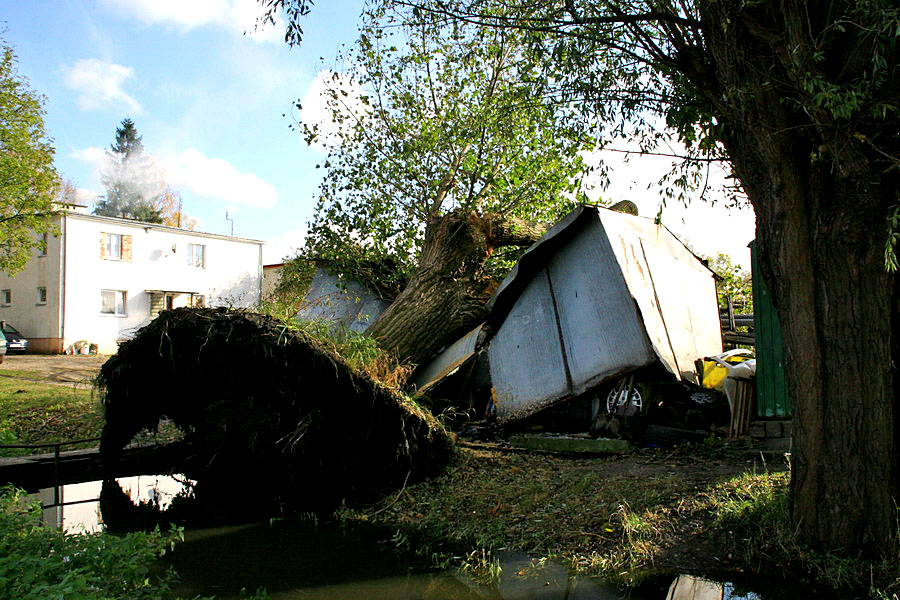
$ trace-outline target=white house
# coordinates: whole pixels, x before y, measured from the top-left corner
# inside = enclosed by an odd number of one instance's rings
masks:
[[[30,340],[30,349],[35,352],[59,353],[82,341],[96,345],[100,353],[115,353],[118,339],[125,338],[164,309],[198,305],[251,307],[260,300],[262,281],[262,241],[186,230],[160,225],[89,214],[81,210],[67,210],[55,219],[60,231],[59,237],[47,236],[43,248],[15,278],[0,272],[0,319],[9,321]]]

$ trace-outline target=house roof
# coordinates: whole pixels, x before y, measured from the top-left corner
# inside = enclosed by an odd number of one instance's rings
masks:
[[[64,217],[82,220],[104,222],[124,226],[144,229],[146,230],[151,229],[195,237],[199,237],[263,245],[265,241],[249,238],[245,238],[233,236],[188,230],[155,223],[151,223],[116,217],[111,217],[72,211],[71,210],[64,213]]]

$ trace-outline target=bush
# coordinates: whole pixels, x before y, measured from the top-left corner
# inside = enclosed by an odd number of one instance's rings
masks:
[[[84,533],[68,535],[59,530],[42,525],[40,505],[27,501],[24,492],[8,486],[0,490],[0,598],[14,598],[18,600],[44,600],[50,598],[64,598],[68,600],[103,600],[116,598],[153,599],[168,597],[175,574],[171,570],[153,574],[151,567],[157,559],[173,548],[176,541],[182,539],[182,530],[174,529],[166,535],[158,531],[115,536],[104,533]]]

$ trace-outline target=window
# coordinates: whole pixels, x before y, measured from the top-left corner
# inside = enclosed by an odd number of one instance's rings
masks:
[[[188,244],[187,256],[188,264],[193,267],[201,268],[205,267],[205,245],[193,244]]]
[[[37,305],[43,305],[47,303],[47,287],[37,287]]]
[[[123,238],[122,234],[117,234],[105,233],[105,258],[109,260],[122,260]]]
[[[126,292],[117,290],[101,290],[101,314],[120,316],[125,316]]]
[[[10,306],[12,300],[11,289],[3,289],[0,293],[0,305],[5,306]]]
[[[43,232],[41,239],[39,243],[39,256],[47,256],[48,246],[48,234]]]

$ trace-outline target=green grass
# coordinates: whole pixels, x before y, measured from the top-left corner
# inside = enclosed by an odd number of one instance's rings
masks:
[[[97,398],[92,390],[81,387],[56,385],[10,377],[10,373],[30,373],[5,370],[0,379],[0,444],[36,444],[99,437],[103,424],[103,415]],[[0,450],[0,455],[17,454],[8,450]],[[29,453],[43,453],[49,450],[35,449]]]
[[[48,598],[77,598],[88,600],[119,598],[147,599],[171,597],[170,587],[176,579],[174,572],[167,571],[155,576],[151,570],[156,559],[168,552],[183,535],[177,529],[166,535],[156,532],[113,536],[99,533],[67,535],[59,530],[42,525],[40,507],[26,502],[23,492],[7,487],[0,490],[0,564],[0,597],[33,600]]]

